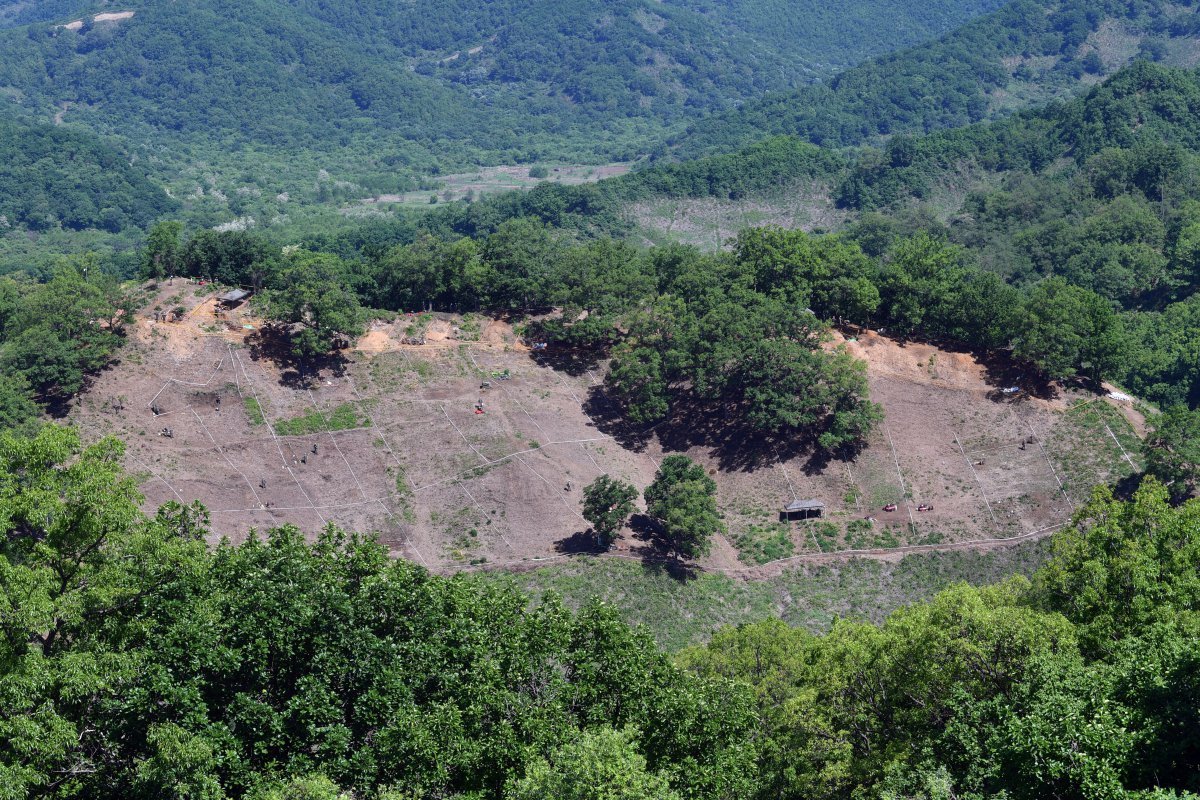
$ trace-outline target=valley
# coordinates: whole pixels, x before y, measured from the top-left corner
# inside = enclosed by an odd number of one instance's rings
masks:
[[[1200,4],[1193,0],[488,0],[0,0],[0,800],[1190,800],[1200,797]]]

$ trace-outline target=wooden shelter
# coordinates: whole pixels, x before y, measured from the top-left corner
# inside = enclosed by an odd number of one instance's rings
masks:
[[[248,289],[235,288],[219,296],[218,301],[223,307],[231,308],[239,304],[249,297],[251,293]]]
[[[822,501],[814,499],[806,500],[795,500],[785,506],[780,513],[780,520],[785,521],[804,520],[812,518],[822,518],[826,506]]]

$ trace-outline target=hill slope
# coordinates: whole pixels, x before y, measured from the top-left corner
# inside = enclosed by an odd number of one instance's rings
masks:
[[[302,0],[202,0],[185,4],[136,1],[120,7],[135,14],[120,20],[79,17],[80,25],[62,26],[83,6],[67,1],[36,9],[17,2],[0,3],[0,20],[34,24],[0,33],[0,88],[34,112],[49,117],[71,103],[69,119],[141,140],[166,134],[209,143],[243,141],[286,147],[342,147],[352,142],[417,142],[417,150],[478,160],[570,153],[594,158],[637,152],[658,132],[697,114],[826,75],[855,59],[928,38],[967,17],[993,9],[998,0],[920,4],[904,0],[852,3],[835,15],[811,1],[784,9],[772,0],[718,6],[692,0],[669,3],[634,0],[543,4],[514,0],[486,4],[441,0],[401,4],[376,1],[345,5]],[[398,157],[401,163],[414,157],[411,147]]]
[[[961,126],[1075,93],[1140,56],[1172,63],[1193,64],[1199,52],[1197,17],[1190,4],[1168,3],[1157,0],[1127,4],[1088,0],[1017,0],[997,12],[970,23],[938,41],[873,60],[838,76],[831,83],[773,95],[692,125],[687,132],[672,141],[661,154],[681,158],[731,150],[771,134],[788,134],[831,146],[853,145],[893,133],[919,133]]]

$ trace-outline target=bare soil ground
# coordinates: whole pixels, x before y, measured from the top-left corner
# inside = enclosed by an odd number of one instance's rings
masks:
[[[603,365],[537,362],[505,322],[434,315],[424,346],[400,343],[413,318],[374,324],[345,362],[302,377],[266,357],[258,343],[258,322],[244,308],[216,316],[209,289],[177,278],[139,319],[121,363],[102,374],[71,415],[90,438],[115,433],[128,443],[128,469],[141,476],[147,506],[198,499],[210,509],[215,533],[239,541],[252,530],[293,523],[314,537],[327,523],[377,534],[393,553],[439,570],[532,566],[593,549],[581,511],[582,487],[604,472],[646,486],[664,453],[684,451],[707,467],[719,484],[719,501],[730,529],[701,566],[711,570],[750,575],[778,573],[788,559],[763,566],[744,562],[731,542],[747,531],[772,526],[790,540],[793,560],[820,562],[860,554],[891,558],[910,551],[990,547],[1043,535],[1065,523],[1096,481],[1118,481],[1136,469],[1136,434],[1109,400],[1052,389],[1044,398],[1000,393],[1011,377],[998,367],[926,344],[901,344],[869,331],[844,345],[867,362],[872,395],[886,409],[886,423],[854,461],[823,461],[780,445],[706,438],[699,420],[678,420],[631,436],[597,414]],[[609,556],[656,561],[662,557],[635,519]],[[777,525],[779,507],[791,499],[812,497],[828,504],[825,520]],[[283,434],[279,423],[337,412],[345,429]],[[187,308],[179,322],[155,322],[154,310]]]

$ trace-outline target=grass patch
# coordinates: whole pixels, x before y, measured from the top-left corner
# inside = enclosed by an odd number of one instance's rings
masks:
[[[302,435],[359,428],[370,426],[370,421],[364,416],[360,416],[358,407],[352,403],[343,403],[328,413],[318,410],[302,416],[280,421],[274,424],[274,429],[277,435]]]
[[[807,532],[816,542],[821,552],[833,552],[840,549],[839,542],[841,532],[837,524],[827,521],[819,521],[807,525]]]
[[[854,520],[847,524],[847,547],[852,550],[867,549],[894,548],[901,546],[901,543],[890,529],[886,528],[877,530],[871,522],[866,520]]]
[[[1119,411],[1101,400],[1075,402],[1063,416],[1062,422],[1055,427],[1046,447],[1067,493],[1077,501],[1085,500],[1094,485],[1113,484],[1142,469],[1141,442],[1133,428]]]
[[[460,563],[470,560],[471,564],[479,563],[474,557],[480,545],[479,514],[474,508],[464,507],[454,512],[438,514],[434,512],[430,514],[430,522],[438,525],[446,539],[444,550],[451,559]]]
[[[256,426],[264,424],[265,418],[263,411],[257,399],[250,397],[245,397],[243,403],[246,413],[251,425]]]
[[[460,321],[459,326],[458,338],[464,341],[479,341],[482,331],[481,320],[479,316],[472,313],[467,313]]]
[[[790,527],[779,522],[764,525],[752,524],[743,532],[732,537],[732,542],[739,552],[739,560],[749,564],[759,565],[795,555],[795,547],[790,534]]]
[[[410,365],[412,369],[422,381],[426,381],[434,377],[435,373],[434,365],[429,361],[419,358],[410,358]]]
[[[1029,575],[1049,557],[1049,539],[988,552],[925,553],[910,555],[895,564],[857,559],[839,566],[801,567],[764,581],[745,581],[708,573],[689,580],[678,580],[658,567],[615,559],[586,557],[521,573],[495,572],[475,576],[470,579],[515,586],[537,598],[549,591],[561,596],[569,607],[577,608],[594,597],[615,605],[630,624],[642,624],[662,647],[670,651],[707,641],[718,628],[780,616],[790,624],[818,632],[826,631],[838,617],[880,621],[898,607],[928,599],[938,591],[963,581],[978,585],[997,582],[1015,574]]]
[[[400,515],[405,522],[413,525],[416,521],[416,515],[414,505],[414,493],[408,482],[406,472],[402,466],[389,467],[389,472],[393,474],[396,494],[396,501],[400,509]]]

